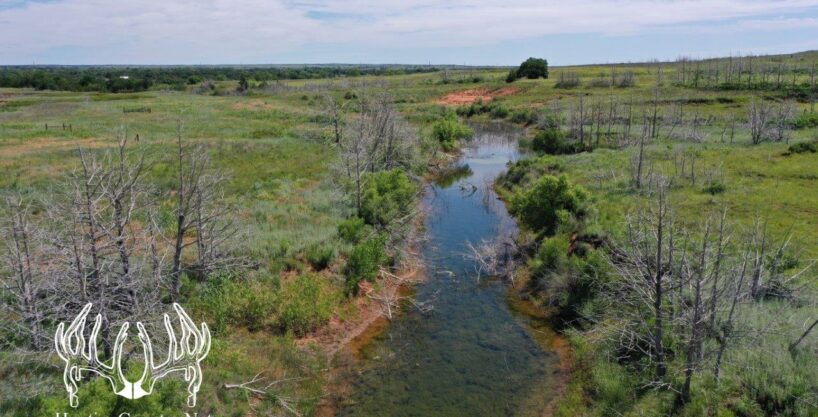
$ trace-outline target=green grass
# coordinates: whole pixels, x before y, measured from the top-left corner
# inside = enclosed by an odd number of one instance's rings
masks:
[[[280,388],[281,396],[304,399],[297,408],[309,416],[323,391],[325,358],[314,350],[298,348],[293,334],[305,334],[336,315],[356,314],[341,294],[347,290],[341,264],[354,243],[340,240],[337,226],[351,215],[349,200],[332,179],[335,150],[326,144],[330,134],[321,113],[323,89],[329,84],[338,100],[348,92],[390,93],[401,113],[432,143],[432,125],[450,112],[435,102],[447,94],[467,89],[515,88],[515,93],[495,99],[491,108],[471,117],[477,120],[501,119],[520,125],[531,125],[550,109],[575,106],[580,96],[588,106],[616,101],[620,107],[633,103],[639,113],[650,105],[657,82],[657,65],[621,65],[616,73],[634,72],[634,87],[592,87],[592,80],[610,76],[611,66],[552,68],[549,80],[519,80],[510,85],[504,82],[508,70],[455,71],[383,77],[370,76],[328,80],[282,81],[289,88],[281,92],[252,91],[248,96],[210,95],[155,90],[136,94],[78,93],[0,89],[0,191],[23,189],[44,194],[77,165],[76,146],[97,150],[114,147],[122,131],[131,141],[138,134],[153,163],[150,175],[159,188],[170,186],[168,153],[173,149],[178,122],[186,140],[206,144],[216,165],[233,174],[226,190],[244,234],[238,249],[256,265],[241,276],[211,286],[189,281],[186,287],[196,320],[205,319],[214,326],[215,344],[205,364],[208,377],[199,396],[213,415],[247,415],[251,411],[246,391],[222,389],[224,382],[245,382],[261,371],[268,379],[301,378]],[[793,245],[804,260],[818,257],[818,154],[809,152],[787,155],[788,143],[751,145],[745,128],[739,127],[732,143],[720,140],[729,117],[745,118],[748,103],[762,98],[776,103],[782,96],[774,91],[720,90],[675,86],[676,67],[664,64],[660,100],[663,110],[681,106],[686,114],[714,118],[700,144],[663,137],[646,146],[650,169],[674,175],[673,155],[696,154],[696,181],[677,174],[671,196],[683,221],[696,222],[703,213],[726,205],[733,220],[747,227],[759,216],[769,218],[770,233],[778,238],[792,231]],[[592,196],[596,229],[615,235],[625,211],[640,198],[630,184],[630,162],[636,148],[608,146],[584,154],[539,157],[519,173],[529,182],[542,175],[565,173],[572,183],[582,185]],[[594,353],[594,346],[580,335],[574,336],[579,368],[556,415],[653,415],[671,400],[665,394],[636,389],[633,375]],[[788,393],[814,389],[815,358],[801,355],[780,369],[758,371],[744,382],[728,379],[714,400],[707,396],[708,381],[698,381],[695,402],[719,415],[763,415],[746,394],[755,388],[772,392],[786,386],[769,404],[786,403]],[[760,346],[749,344],[736,351],[734,361],[762,365],[764,351],[776,351],[789,334]],[[782,316],[808,320],[810,309],[783,310],[746,312],[760,322]],[[41,397],[33,403],[0,408],[0,414],[27,406],[48,412],[62,397]],[[272,394],[254,405],[257,415],[280,413],[281,405]],[[577,73],[582,86],[572,89],[554,88],[560,72]],[[818,138],[815,127],[794,130],[790,144]],[[235,90],[235,80],[217,83],[221,92]],[[798,103],[797,113],[809,111],[810,103]],[[101,405],[103,413],[118,410],[117,405]],[[724,190],[707,192],[716,179]],[[87,399],[94,387],[89,385],[79,396]],[[151,108],[151,112],[123,112],[135,108]],[[54,370],[41,370],[41,375],[52,378]],[[338,248],[330,257],[327,248]]]

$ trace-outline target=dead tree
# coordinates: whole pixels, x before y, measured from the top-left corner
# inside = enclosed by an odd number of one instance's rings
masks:
[[[53,296],[53,287],[56,283],[51,268],[53,255],[43,239],[43,231],[31,220],[32,206],[20,196],[11,196],[4,199],[0,219],[0,237],[3,241],[4,249],[0,258],[0,292],[7,297],[7,302],[2,303],[2,310],[8,315],[19,319],[5,321],[4,327],[9,326],[14,333],[26,335],[30,346],[35,351],[41,351],[46,345],[47,336],[44,329],[44,323],[48,318],[48,312]]]
[[[769,136],[768,126],[771,121],[773,112],[770,105],[762,101],[753,100],[748,108],[748,125],[751,136],[751,140],[753,144],[759,144],[766,140]]]
[[[611,261],[621,280],[615,283],[609,294],[612,302],[619,304],[618,312],[623,315],[623,322],[616,331],[619,340],[627,342],[626,350],[637,349],[650,357],[658,383],[663,385],[667,370],[664,343],[667,289],[670,284],[669,250],[665,248],[665,242],[672,242],[673,234],[666,232],[674,230],[672,226],[670,208],[667,203],[666,184],[660,183],[656,195],[654,204],[649,210],[641,209],[627,217],[624,242],[614,250]]]
[[[347,103],[341,104],[329,92],[324,95],[325,110],[324,110],[329,119],[333,132],[334,141],[336,144],[340,143],[343,134],[344,118],[344,108]]]
[[[226,205],[223,188],[228,179],[224,173],[213,167],[208,151],[202,145],[194,146],[186,145],[183,140],[181,125],[177,125],[177,148],[176,157],[177,181],[174,188],[176,222],[173,236],[170,281],[171,298],[175,301],[180,299],[181,276],[184,271],[196,272],[202,279],[215,270],[222,269],[229,265],[241,265],[241,260],[231,255],[226,249],[226,244],[239,233],[231,217],[231,208]],[[186,266],[182,264],[182,258],[187,248],[196,245],[196,260],[194,264]]]
[[[789,143],[789,133],[793,119],[794,119],[796,110],[795,105],[791,100],[785,100],[779,104],[775,117],[775,128],[772,139],[777,142],[782,142]]]

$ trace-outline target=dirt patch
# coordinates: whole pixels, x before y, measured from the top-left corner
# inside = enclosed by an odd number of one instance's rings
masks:
[[[41,137],[29,139],[22,143],[4,144],[0,144],[0,157],[11,158],[33,153],[74,149],[79,146],[85,148],[101,148],[113,146],[114,142],[105,141],[94,138],[80,139],[64,139],[52,137]]]
[[[512,95],[518,93],[520,90],[516,87],[503,87],[492,89],[482,88],[472,89],[450,93],[437,100],[436,103],[446,105],[465,105],[480,101],[484,103],[489,102],[498,97],[502,97]]]
[[[248,110],[253,111],[270,110],[274,108],[274,106],[261,100],[257,99],[253,99],[253,100],[237,102],[231,105],[231,108],[235,110]]]

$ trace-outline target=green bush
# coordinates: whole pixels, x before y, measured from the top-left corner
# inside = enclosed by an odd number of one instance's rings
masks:
[[[568,248],[568,240],[564,237],[560,236],[558,237],[546,238],[541,243],[537,254],[530,263],[532,276],[536,278],[544,277],[557,272],[561,271],[567,261],[566,256]]]
[[[532,149],[537,152],[552,155],[572,154],[581,152],[585,149],[578,143],[570,143],[566,141],[564,133],[560,130],[555,128],[539,131],[532,141]]]
[[[313,244],[308,246],[305,252],[305,257],[307,261],[314,269],[319,271],[327,268],[331,263],[335,256],[335,249],[327,244]]]
[[[239,280],[229,276],[220,276],[209,280],[199,297],[193,299],[192,303],[195,310],[200,311],[205,315],[206,321],[216,334],[224,332],[231,326],[237,326],[244,327],[252,331],[258,330],[267,325],[274,314],[279,302],[279,295],[275,283],[267,280]]]
[[[385,250],[386,239],[385,236],[378,236],[377,238],[371,239],[354,246],[350,251],[344,273],[346,277],[346,291],[348,295],[357,295],[358,291],[358,283],[364,280],[368,281],[372,281],[376,278],[380,266],[388,262],[388,257]]]
[[[809,153],[814,153],[818,152],[818,143],[814,142],[800,142],[789,146],[788,150],[790,154]]]
[[[357,243],[362,240],[366,233],[366,225],[363,219],[356,216],[357,217],[352,217],[341,222],[338,226],[338,235],[344,240],[350,243]]]
[[[557,176],[545,175],[532,184],[528,189],[519,192],[513,196],[511,203],[511,212],[520,219],[523,226],[535,232],[553,235],[560,224],[566,221],[571,217],[580,218],[585,215],[585,204],[589,197],[588,192],[581,186],[570,184],[565,176]]]
[[[720,194],[726,191],[726,187],[723,183],[716,181],[710,183],[704,188],[704,192],[705,192],[712,195]]]
[[[814,128],[818,127],[818,113],[804,113],[793,121],[793,127],[796,129],[803,129]]]
[[[490,113],[493,118],[499,119],[503,119],[509,116],[510,110],[506,107],[500,104],[496,104],[491,107]]]
[[[279,326],[284,330],[293,332],[298,335],[303,335],[312,331],[329,320],[338,299],[331,289],[327,280],[322,276],[313,274],[299,275],[291,282],[285,285],[283,290],[281,311],[279,315]]]
[[[537,122],[537,113],[529,109],[519,109],[512,112],[511,116],[510,121],[517,124],[523,124],[528,125],[533,124]]]
[[[444,150],[449,151],[455,149],[459,141],[469,138],[474,134],[473,130],[467,126],[461,123],[453,117],[449,116],[436,122],[432,128],[433,137],[438,141]]]
[[[376,226],[385,226],[394,220],[408,213],[413,205],[417,191],[417,187],[404,172],[398,169],[365,174],[360,214],[365,223]]]

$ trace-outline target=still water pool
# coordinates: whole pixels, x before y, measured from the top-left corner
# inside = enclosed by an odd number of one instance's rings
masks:
[[[350,396],[343,400],[339,416],[537,416],[551,397],[557,358],[552,352],[544,351],[536,341],[527,318],[513,312],[506,301],[507,290],[503,283],[483,277],[479,279],[472,261],[465,258],[468,242],[476,243],[515,232],[515,224],[488,184],[506,169],[507,163],[521,156],[517,148],[518,132],[495,126],[477,128],[475,137],[458,162],[458,175],[444,179],[430,186],[425,198],[429,211],[426,221],[428,239],[423,252],[428,281],[416,288],[415,296],[420,301],[433,300],[434,311],[423,313],[409,309],[391,324],[387,330],[364,348]]]

